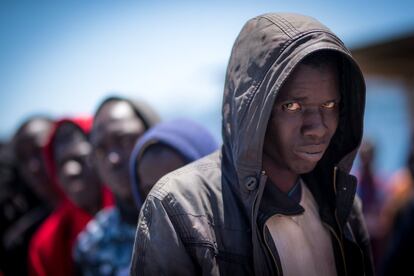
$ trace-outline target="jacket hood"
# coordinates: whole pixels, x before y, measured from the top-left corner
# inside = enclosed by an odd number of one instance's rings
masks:
[[[68,123],[72,124],[79,128],[86,137],[88,137],[92,127],[93,119],[91,116],[81,116],[83,117],[65,118],[61,119],[55,122],[54,127],[48,140],[47,144],[43,150],[43,154],[46,165],[46,168],[52,183],[54,189],[59,196],[62,203],[64,202],[74,205],[72,201],[66,196],[64,192],[61,188],[59,184],[57,168],[54,159],[54,145],[56,137],[57,131],[61,125]],[[104,206],[111,205],[113,200],[112,195],[102,184],[102,202]]]
[[[160,118],[156,111],[150,106],[146,103],[142,101],[138,100],[130,100],[130,99],[118,96],[110,96],[102,101],[100,105],[98,107],[95,113],[94,118],[96,118],[96,116],[100,111],[103,106],[108,102],[115,101],[123,101],[129,103],[134,110],[138,117],[142,120],[144,124],[146,129],[149,129],[160,121]]]
[[[334,51],[341,56],[342,67],[341,86],[342,106],[338,128],[324,156],[317,166],[314,171],[324,168],[337,166],[345,172],[349,172],[362,137],[363,117],[365,102],[365,84],[361,71],[342,41],[326,27],[313,18],[297,14],[279,13],[269,13],[254,18],[248,21],[242,29],[234,44],[226,73],[222,112],[223,157],[224,177],[231,177],[238,180],[235,189],[241,193],[242,198],[248,196],[250,192],[256,189],[256,185],[262,169],[262,156],[264,139],[268,122],[274,102],[282,85],[302,59],[308,55],[321,50]]]
[[[141,196],[138,188],[140,184],[136,172],[136,167],[146,149],[151,145],[160,143],[170,147],[176,151],[185,159],[185,163],[189,163],[198,159],[215,151],[218,147],[217,143],[209,131],[202,126],[190,120],[184,119],[177,119],[172,121],[160,123],[145,133],[142,137],[138,139],[130,158],[130,171],[132,188],[137,207],[140,208],[144,200]]]

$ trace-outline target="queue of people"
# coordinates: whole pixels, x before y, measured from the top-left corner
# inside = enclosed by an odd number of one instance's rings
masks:
[[[412,182],[406,186],[405,199],[389,200],[373,170],[374,151],[372,145],[363,144],[360,153],[362,165],[357,178],[349,174],[363,137],[363,121],[365,101],[365,82],[358,65],[340,39],[325,26],[313,18],[296,14],[269,13],[251,19],[244,26],[234,44],[226,74],[222,113],[222,145],[215,140],[205,127],[188,119],[161,120],[154,106],[122,97],[108,97],[100,103],[93,117],[52,118],[41,116],[30,117],[22,123],[9,143],[0,147],[1,218],[0,275],[259,275],[374,275],[376,270],[378,274],[390,275],[403,266],[401,262],[408,256],[407,244],[412,244],[410,232],[412,225]],[[408,179],[413,180],[411,159],[408,165]],[[387,240],[394,241],[388,248]]]
[[[2,188],[9,193],[3,198],[1,207],[5,215],[2,219],[1,273],[5,275],[127,275],[129,271],[139,211],[146,196],[155,182],[165,174],[216,150],[218,145],[210,133],[202,126],[190,120],[184,119],[167,122],[162,122],[154,109],[141,101],[134,101],[120,97],[109,97],[100,104],[94,116],[54,119],[37,116],[27,119],[18,129],[10,144],[2,146]],[[15,174],[6,179],[11,172]]]

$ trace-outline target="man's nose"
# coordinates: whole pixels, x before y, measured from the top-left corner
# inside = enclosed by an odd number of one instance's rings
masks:
[[[310,109],[305,111],[303,116],[304,116],[303,120],[302,131],[303,135],[317,139],[318,139],[322,138],[325,134],[326,130],[326,127],[324,123],[323,116],[320,110],[315,108],[316,109]]]
[[[107,156],[107,159],[110,165],[114,167],[119,165],[121,162],[121,157],[120,153],[114,150],[112,151],[110,151]]]

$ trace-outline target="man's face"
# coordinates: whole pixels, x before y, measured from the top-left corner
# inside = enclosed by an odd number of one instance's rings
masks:
[[[78,135],[72,139],[55,140],[54,151],[55,162],[57,166],[57,171],[60,184],[68,197],[79,207],[86,210],[98,206],[101,198],[101,188],[98,176],[95,172],[91,161],[92,147],[91,145],[79,130],[79,135]]]
[[[52,190],[42,154],[42,149],[45,145],[52,129],[52,123],[44,120],[34,120],[26,125],[16,137],[15,140],[15,149],[19,170],[25,180],[36,195],[44,201],[49,202],[53,201],[56,197],[54,191]]]
[[[94,126],[92,131],[91,140],[95,150],[98,171],[103,182],[107,184],[114,194],[121,199],[133,202],[129,178],[129,158],[136,141],[145,131],[145,126],[141,119],[138,117],[129,103],[122,101],[112,101],[105,104],[96,117]]]
[[[299,65],[280,90],[275,102],[268,125],[264,143],[264,155],[272,160],[276,171],[290,174],[294,176],[312,171],[325,152],[338,125],[340,95],[337,71],[335,65],[323,65],[318,68],[307,65]]]
[[[146,151],[137,165],[137,174],[139,177],[139,191],[144,201],[151,189],[154,185],[160,178],[166,174],[179,168],[185,165],[186,163],[182,157],[178,153],[166,146],[157,146],[157,150],[155,152],[150,146]]]

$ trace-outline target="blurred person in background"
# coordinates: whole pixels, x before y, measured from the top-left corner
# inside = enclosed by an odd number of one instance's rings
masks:
[[[374,143],[368,140],[363,140],[359,152],[359,156],[360,166],[358,172],[357,171],[358,184],[357,192],[362,201],[363,212],[370,237],[375,265],[378,270],[383,251],[383,235],[384,231],[381,227],[380,218],[380,213],[384,199],[384,188],[383,184],[375,171],[375,167],[374,164],[376,156],[376,149]]]
[[[359,198],[355,196],[357,181],[349,172],[362,138],[365,100],[365,82],[358,66],[341,40],[326,27],[313,18],[297,14],[281,13],[269,13],[250,19],[243,27],[234,44],[227,69],[223,96],[222,121],[223,145],[221,149],[162,178],[151,190],[142,207],[137,227],[136,240],[131,271],[132,275],[358,275],[374,275],[368,236],[364,222]]]
[[[138,141],[130,157],[130,170],[132,182],[132,189],[137,209],[139,210],[147,194],[151,188],[159,178],[169,172],[212,152],[217,148],[217,144],[207,130],[189,120],[180,119],[174,121],[158,124],[146,132]],[[125,229],[123,240],[114,240],[109,242],[103,239],[92,247],[83,247],[94,233],[94,229],[108,228],[111,223],[118,223],[115,221],[105,221],[98,215],[90,225],[79,237],[78,245],[75,251],[75,259],[80,265],[82,271],[82,275],[119,275],[128,274],[134,241],[136,227]],[[92,224],[97,225],[93,227]]]
[[[380,215],[380,222],[381,224],[380,229],[382,229],[385,241],[388,245],[391,233],[398,215],[414,197],[414,140],[412,137],[407,159],[406,166],[395,172],[391,177],[386,187],[384,203]]]
[[[35,234],[30,244],[29,257],[30,275],[42,276],[51,275],[74,275],[75,269],[72,257],[73,246],[77,236],[91,218],[102,208],[112,204],[112,197],[109,191],[102,186],[93,166],[91,155],[92,147],[88,139],[89,132],[92,124],[92,117],[80,117],[72,119],[64,119],[57,121],[44,150],[44,157],[48,173],[56,189],[60,190],[62,197],[56,210],[48,217]]]
[[[11,141],[1,145],[0,152],[0,250],[0,271],[5,275],[27,275],[27,251],[29,242],[33,234],[37,228],[49,213],[49,209],[45,207],[44,203],[37,197],[22,178],[19,172],[17,163],[13,149],[13,143]]]
[[[159,121],[159,117],[152,108],[142,102],[134,102],[124,98],[114,97],[109,97],[102,102],[96,112],[91,138],[94,148],[94,156],[99,174],[102,180],[113,193],[115,198],[115,206],[101,211],[87,226],[84,232],[79,235],[76,248],[73,253],[80,273],[87,275],[126,275],[129,269],[133,240],[139,211],[136,206],[133,197],[129,174],[129,159],[136,140]]]
[[[412,257],[414,253],[414,199],[410,199],[407,203],[398,213],[395,218],[394,221],[388,242],[381,269],[379,275],[389,276],[398,275],[414,275],[414,267]]]
[[[414,267],[412,263],[412,258],[414,251],[414,136],[412,136],[406,167],[396,172],[392,177],[388,187],[389,189],[387,200],[381,215],[386,238],[386,251],[383,260],[381,275],[414,275]]]
[[[46,116],[36,115],[25,119],[17,129],[11,141],[2,148],[0,166],[1,174],[0,178],[2,193],[0,205],[1,211],[1,226],[0,269],[7,275],[26,275],[28,270],[27,263],[27,255],[29,243],[34,233],[39,226],[56,206],[59,199],[59,194],[53,187],[46,171],[42,151],[53,128],[53,120]]]
[[[46,144],[53,129],[54,122],[49,117],[33,116],[28,119],[19,127],[14,136],[13,141],[14,149],[19,170],[23,178],[32,190],[45,204],[49,209],[51,211],[57,206],[61,195],[59,193],[52,184],[50,179],[47,173],[42,151]]]
[[[138,209],[140,209],[142,204],[153,186],[160,178],[168,173],[209,154],[218,149],[218,144],[206,128],[188,119],[177,119],[175,120],[161,123],[150,130],[138,141],[131,156],[130,163],[130,168],[134,198]]]

